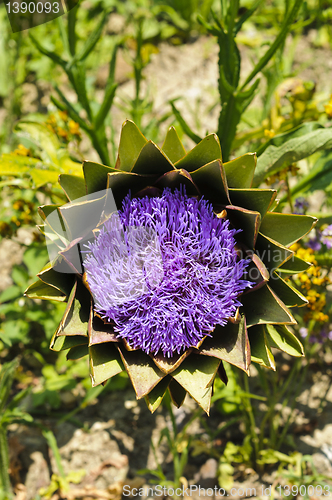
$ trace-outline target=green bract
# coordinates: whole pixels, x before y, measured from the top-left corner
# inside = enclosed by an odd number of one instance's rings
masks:
[[[206,137],[190,151],[186,152],[174,128],[170,128],[161,149],[142,135],[133,122],[128,121],[123,125],[117,162],[114,168],[87,161],[83,165],[84,179],[66,174],[60,175],[59,182],[72,204],[69,209],[56,206],[40,207],[40,213],[45,222],[42,231],[55,242],[60,237],[48,223],[48,215],[56,209],[63,222],[77,234],[77,228],[85,223],[79,218],[81,202],[75,204],[75,199],[111,188],[118,208],[130,189],[133,197],[143,192],[159,192],[166,187],[173,189],[185,185],[189,196],[203,196],[210,201],[218,217],[227,217],[235,228],[243,230],[237,235],[238,248],[242,255],[251,259],[248,270],[249,278],[255,285],[241,296],[243,306],[224,328],[217,325],[211,338],[206,337],[199,348],[190,348],[182,354],[165,359],[161,354],[148,355],[139,350],[131,351],[115,335],[110,324],[106,324],[94,313],[92,296],[85,284],[84,276],[78,272],[71,274],[58,273],[54,268],[63,259],[73,267],[71,256],[72,244],[67,245],[55,261],[47,265],[38,275],[39,280],[26,290],[28,297],[68,302],[64,316],[51,342],[51,350],[69,350],[67,358],[73,360],[89,354],[92,384],[99,385],[123,370],[127,371],[138,398],[145,397],[151,412],[157,409],[168,387],[174,404],[180,407],[187,391],[208,414],[213,383],[217,373],[226,384],[227,378],[222,362],[226,361],[248,373],[251,361],[275,370],[275,365],[271,347],[275,347],[295,356],[303,355],[302,345],[287,326],[297,323],[288,308],[305,304],[306,300],[300,293],[285,282],[285,276],[305,269],[310,265],[295,256],[289,247],[310,231],[316,221],[315,217],[284,214],[272,211],[276,208],[276,191],[269,189],[251,189],[256,165],[256,155],[249,153],[223,164],[219,142],[215,133]],[[103,197],[85,203],[102,205]],[[94,220],[95,227],[102,221]]]

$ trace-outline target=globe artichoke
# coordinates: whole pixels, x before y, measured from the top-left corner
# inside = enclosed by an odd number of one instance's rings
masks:
[[[175,406],[182,406],[187,391],[208,414],[216,374],[227,384],[224,360],[248,373],[251,361],[275,370],[272,346],[295,356],[304,355],[300,342],[287,326],[297,323],[288,308],[307,304],[305,297],[287,282],[287,275],[305,270],[309,266],[288,248],[312,229],[317,219],[306,215],[289,215],[276,212],[276,190],[251,188],[256,162],[255,154],[249,153],[223,164],[219,141],[215,134],[208,135],[187,154],[174,128],[170,128],[161,149],[143,136],[133,122],[126,121],[122,130],[117,161],[114,168],[88,161],[83,162],[83,178],[65,174],[59,175],[59,182],[69,200],[65,206],[42,206],[39,210],[45,224],[41,228],[49,244],[50,262],[38,274],[39,280],[25,291],[28,297],[68,302],[65,313],[50,345],[54,351],[68,350],[67,359],[77,359],[88,354],[93,385],[102,384],[123,370],[127,372],[138,398],[145,397],[150,411],[156,411],[168,389]]]

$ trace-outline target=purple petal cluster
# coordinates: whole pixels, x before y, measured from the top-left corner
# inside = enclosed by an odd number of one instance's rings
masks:
[[[162,352],[164,356],[170,357],[200,343],[204,336],[210,336],[217,324],[224,325],[241,304],[238,297],[251,283],[242,277],[248,262],[237,257],[235,236],[238,231],[231,229],[228,220],[219,218],[214,214],[212,206],[208,201],[187,196],[184,189],[172,191],[166,187],[160,197],[125,198],[121,210],[107,221],[94,241],[87,246],[88,250],[84,263],[88,283],[94,299],[96,312],[103,318],[113,323],[118,337],[124,339],[131,348],[154,354]],[[149,228],[148,237],[145,231],[137,231],[138,228]],[[134,234],[135,245],[131,244],[129,237]]]

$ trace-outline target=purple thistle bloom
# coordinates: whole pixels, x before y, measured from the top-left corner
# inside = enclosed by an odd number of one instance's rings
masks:
[[[326,245],[327,248],[330,249],[332,248],[332,224],[331,224],[324,229],[321,234],[321,242]]]
[[[302,215],[306,213],[307,209],[309,208],[309,204],[307,200],[303,197],[297,197],[294,204],[294,214],[298,214]]]
[[[191,347],[197,347],[204,336],[210,336],[217,324],[224,326],[241,305],[238,296],[252,283],[241,278],[249,261],[238,259],[235,247],[237,230],[229,228],[229,221],[217,218],[209,201],[186,196],[185,190],[172,192],[166,187],[160,197],[148,197],[131,199],[129,195],[124,199],[122,209],[105,223],[95,240],[87,246],[88,250],[84,263],[88,283],[95,302],[95,311],[103,318],[113,323],[118,338],[124,339],[131,348],[155,354],[161,351],[164,356],[170,357]]]

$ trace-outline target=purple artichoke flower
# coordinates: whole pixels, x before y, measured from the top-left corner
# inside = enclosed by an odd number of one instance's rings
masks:
[[[95,312],[114,324],[114,330],[118,338],[123,338],[131,349],[140,349],[148,354],[161,352],[168,358],[191,347],[198,347],[205,336],[210,336],[217,324],[224,326],[241,305],[238,296],[252,283],[242,278],[248,261],[238,258],[235,247],[236,243],[235,236],[239,231],[230,228],[228,220],[219,218],[214,214],[212,205],[202,198],[200,200],[186,195],[185,189],[177,190],[173,193],[166,187],[160,197],[125,198],[118,214],[105,223],[95,241],[87,245],[88,251],[84,263],[88,283],[95,302]],[[136,232],[140,228],[149,228],[148,237],[145,230]],[[153,238],[153,234],[157,235],[157,242]]]

